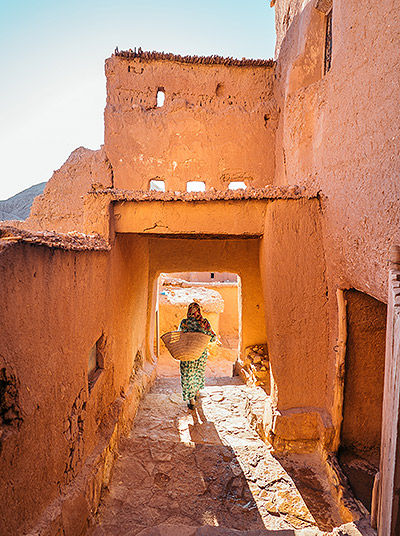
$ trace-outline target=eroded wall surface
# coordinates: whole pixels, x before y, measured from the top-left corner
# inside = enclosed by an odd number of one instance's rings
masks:
[[[114,183],[117,188],[149,190],[150,179],[164,180],[167,190],[186,191],[186,181],[198,180],[206,182],[206,188],[226,189],[230,181],[244,181],[251,186],[262,186],[273,183],[275,152],[275,131],[277,114],[273,93],[274,68],[272,63],[265,65],[236,65],[189,63],[165,59],[161,53],[156,59],[149,60],[144,57],[124,57],[114,55],[106,61],[107,91],[107,104],[105,112],[105,148],[114,172]],[[156,107],[157,92],[161,89],[166,93],[163,107]]]
[[[5,534],[22,534],[36,527],[41,535],[62,533],[68,535],[81,534],[98,504],[102,486],[108,483],[119,436],[131,423],[142,392],[151,379],[151,366],[145,362],[148,261],[147,239],[127,240],[121,237],[116,242],[112,253],[103,251],[71,251],[36,245],[1,243],[0,257],[1,299],[0,322],[3,330],[0,339],[0,379],[10,386],[1,394],[0,431],[0,473],[7,476],[0,488],[0,533]],[[88,360],[90,349],[102,335],[104,368],[89,394],[88,388]]]
[[[329,277],[335,285],[362,290],[385,302],[387,291],[387,256],[391,244],[400,240],[400,214],[398,208],[400,193],[399,173],[400,169],[400,137],[398,117],[400,110],[400,91],[397,68],[400,58],[400,25],[398,5],[392,0],[358,2],[354,0],[333,0],[332,68],[324,76],[323,67],[326,15],[314,7],[316,1],[278,0],[276,4],[278,39],[276,98],[281,111],[277,137],[277,157],[276,180],[279,184],[304,183],[313,184],[320,190],[323,209],[324,239]],[[318,4],[329,4],[328,0],[320,0]]]
[[[34,230],[52,230],[60,232],[79,231],[90,232],[94,229],[86,228],[85,221],[84,196],[90,191],[112,187],[113,185],[112,169],[103,148],[95,151],[80,147],[73,151],[65,163],[56,171],[48,182],[42,195],[37,196],[33,203],[29,217],[22,226]]]

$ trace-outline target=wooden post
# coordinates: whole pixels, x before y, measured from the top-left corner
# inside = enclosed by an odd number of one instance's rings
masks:
[[[347,341],[347,303],[345,299],[344,289],[337,289],[338,317],[338,335],[337,344],[335,348],[336,352],[335,375],[334,398],[333,418],[335,430],[335,437],[333,447],[335,451],[339,448],[340,442],[341,425],[343,418],[344,381],[345,373],[345,361]]]
[[[372,493],[371,510],[371,524],[372,528],[376,529],[377,527],[378,512],[379,504],[379,498],[380,478],[380,474],[381,473],[377,472],[374,478],[374,481]]]

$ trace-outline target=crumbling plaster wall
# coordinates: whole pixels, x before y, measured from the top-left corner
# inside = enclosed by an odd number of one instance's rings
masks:
[[[42,195],[36,197],[32,206],[29,218],[24,222],[23,227],[34,230],[51,230],[59,232],[67,232],[72,231],[89,232],[93,231],[86,225],[84,197],[87,192],[98,189],[113,187],[113,180],[112,169],[105,153],[104,147],[95,151],[80,147],[73,151],[65,163],[56,171],[48,182]],[[86,213],[90,207],[86,206]]]
[[[108,482],[119,437],[131,424],[142,392],[154,377],[151,365],[141,358],[145,351],[148,267],[148,246],[146,238],[127,241],[119,236],[112,252],[70,251],[20,243],[3,245],[0,254],[1,298],[0,322],[2,327],[0,342],[0,367],[17,390],[12,422],[2,419],[0,431],[0,472],[4,478],[0,493],[0,533],[51,535],[61,533],[72,536],[82,533],[98,504],[102,485]],[[89,394],[87,372],[89,350],[102,334],[104,338],[104,369]]]
[[[332,68],[323,76],[323,63],[325,28],[325,15],[315,8],[316,0],[276,0],[278,44],[276,98],[281,111],[277,136],[277,157],[276,180],[278,184],[307,183],[321,190],[324,236],[329,281],[334,285],[362,290],[383,301],[387,300],[387,256],[391,244],[400,240],[400,215],[398,210],[400,161],[400,138],[398,117],[400,110],[400,87],[397,74],[400,57],[400,24],[398,7],[393,0],[359,2],[355,0],[333,0],[333,45]]]
[[[207,188],[226,189],[230,180],[244,181],[251,186],[262,186],[272,183],[274,175],[275,133],[277,114],[273,93],[274,66],[255,66],[190,63],[161,59],[147,60],[139,57],[131,59],[114,55],[106,61],[107,91],[107,104],[105,112],[105,148],[113,168],[115,188],[148,190],[151,178],[165,180],[167,190],[186,191],[186,181],[197,180],[205,181]],[[165,92],[165,104],[161,107],[156,107],[156,97],[159,87]]]

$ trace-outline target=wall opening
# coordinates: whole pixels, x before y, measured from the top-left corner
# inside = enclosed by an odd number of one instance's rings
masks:
[[[324,62],[324,75],[331,69],[332,59],[332,8],[326,15],[325,38]]]
[[[4,426],[9,427],[19,427],[22,421],[22,415],[19,400],[19,383],[15,375],[9,371],[5,366],[0,369],[0,450],[1,448],[1,438],[4,432]]]
[[[165,92],[163,88],[158,88],[156,98],[156,106],[158,107],[162,107],[164,106],[165,98]]]
[[[188,181],[186,187],[187,185],[187,191],[190,192],[201,192],[205,191],[205,182],[203,181]]]
[[[345,292],[345,299],[347,303],[347,328],[348,332],[345,362],[345,375],[343,417],[339,455],[339,462],[348,477],[356,497],[370,510],[374,477],[379,467],[382,419],[386,326],[386,305],[366,294],[353,289]]]
[[[246,189],[247,187],[244,181],[231,181],[228,186],[228,189],[233,190]]]
[[[220,97],[224,95],[225,91],[224,92],[224,87],[222,83],[218,83],[216,87],[216,96]]]
[[[200,304],[203,316],[207,318],[218,337],[218,342],[209,344],[209,355],[206,371],[206,377],[220,377],[233,376],[234,365],[238,358],[241,336],[241,282],[238,275],[230,273],[206,272],[179,272],[177,273],[161,274],[158,279],[158,297],[156,311],[156,330],[154,344],[154,350],[158,355],[158,372],[160,376],[172,377],[179,376],[179,363],[171,357],[160,337],[166,332],[178,330],[180,322],[186,315],[189,303],[195,301]]]
[[[156,179],[152,179],[149,183],[149,190],[154,191],[158,191],[165,192],[165,182],[164,180]]]
[[[104,335],[102,335],[91,348],[89,352],[88,361],[88,385],[89,393],[93,388],[101,374],[104,368],[104,343],[105,345]]]

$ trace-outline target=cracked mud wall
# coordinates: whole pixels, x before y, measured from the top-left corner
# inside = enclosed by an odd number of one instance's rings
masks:
[[[0,397],[9,406],[0,427],[1,458],[0,471],[5,482],[0,491],[0,533],[21,534],[40,526],[40,535],[54,534],[62,528],[66,535],[80,534],[97,505],[101,486],[109,477],[119,436],[132,420],[142,392],[151,377],[151,369],[145,365],[136,367],[135,358],[145,350],[148,271],[148,250],[147,239],[130,240],[127,244],[123,238],[116,241],[113,252],[77,252],[23,244],[3,245],[0,253],[1,297],[0,322],[3,328],[0,343]],[[104,338],[104,367],[89,394],[87,374],[89,350],[102,334]]]
[[[130,59],[114,56],[106,60],[107,92],[107,104],[105,112],[105,149],[114,169],[115,188],[148,190],[150,179],[165,180],[167,190],[186,191],[186,181],[197,180],[205,181],[207,188],[226,189],[230,181],[243,181],[250,185],[258,187],[273,183],[275,146],[274,145],[277,114],[273,93],[274,66],[268,66],[185,63],[171,60],[134,58]],[[165,91],[165,101],[162,107],[156,107],[156,96],[159,89]]]

